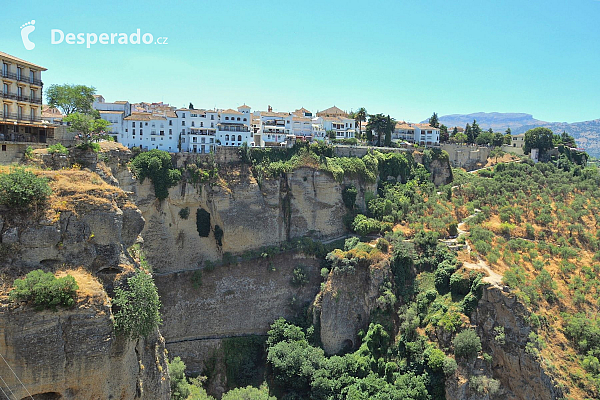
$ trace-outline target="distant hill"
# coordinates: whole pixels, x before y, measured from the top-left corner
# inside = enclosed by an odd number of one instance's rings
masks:
[[[488,113],[481,112],[469,114],[457,114],[447,115],[439,117],[439,122],[449,127],[459,126],[464,127],[467,123],[471,124],[475,119],[482,129],[486,130],[491,127],[494,131],[498,131],[503,132],[510,127],[513,134],[523,133],[532,128],[540,126],[547,127],[557,134],[565,131],[573,136],[576,140],[579,146],[585,148],[589,155],[596,157],[600,157],[600,119],[572,123],[560,122],[548,122],[535,119],[531,114],[521,113],[500,113],[496,112]]]

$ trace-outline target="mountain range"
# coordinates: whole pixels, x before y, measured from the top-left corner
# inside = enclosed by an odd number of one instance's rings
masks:
[[[536,119],[531,114],[521,113],[478,112],[469,114],[452,114],[438,117],[440,123],[450,127],[458,126],[465,127],[467,123],[472,124],[475,119],[482,129],[486,130],[491,128],[495,131],[503,132],[509,127],[513,135],[523,133],[530,129],[541,126],[551,129],[556,135],[565,131],[574,137],[579,147],[584,148],[590,156],[600,157],[600,119],[572,123],[562,122],[548,122]]]

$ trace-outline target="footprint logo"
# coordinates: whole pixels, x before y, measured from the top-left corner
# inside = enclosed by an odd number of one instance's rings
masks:
[[[21,31],[21,35],[24,46],[27,50],[31,50],[35,48],[35,43],[32,42],[29,38],[29,34],[33,32],[35,29],[35,20],[31,20],[33,21],[28,22],[20,27]]]

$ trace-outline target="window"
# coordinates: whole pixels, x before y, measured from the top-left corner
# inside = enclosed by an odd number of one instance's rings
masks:
[[[143,131],[144,130],[140,129],[140,135],[143,135]]]
[[[192,137],[192,141],[193,143],[197,143],[197,137]]]
[[[203,127],[203,122],[200,122],[200,127]]]
[[[136,121],[132,122],[132,126],[134,129],[136,125],[135,122]]]
[[[154,142],[155,140],[155,138],[151,138],[151,141]]]
[[[182,121],[182,124],[180,125],[185,126],[185,121]]]
[[[229,139],[229,135],[225,135],[225,140],[228,141]]]
[[[214,115],[211,115],[211,120],[214,120]]]
[[[148,122],[145,122],[145,126],[148,126]],[[141,125],[140,124],[140,126],[141,126]]]
[[[35,119],[35,117],[36,111],[35,113],[35,108],[31,108],[30,111],[30,116],[32,121],[36,120]]]
[[[3,86],[3,90],[4,94],[8,94],[9,92],[9,88],[8,84],[4,83]]]
[[[172,129],[169,129],[169,135],[172,135]]]
[[[186,118],[186,114],[184,113],[182,113],[182,118]]]
[[[135,135],[136,133],[135,129],[132,129],[132,134]]]
[[[8,64],[4,63],[3,62],[2,74],[6,76],[8,73]]]
[[[7,151],[7,148],[5,144],[3,144],[1,148],[2,151]]]
[[[247,118],[243,118],[243,121],[247,121]]]
[[[22,97],[23,93],[22,88],[20,85],[17,89],[17,95],[20,97]]]
[[[24,107],[20,106],[18,108],[18,119],[22,119],[23,115],[23,108]]]
[[[33,83],[35,74],[33,70],[30,70],[30,82]]]
[[[195,126],[195,122],[193,121],[192,120],[191,126],[194,127]]]
[[[174,121],[170,120],[169,121],[169,125],[172,126],[172,122]]]
[[[242,139],[241,135],[238,135],[238,141],[241,141]]]
[[[17,79],[20,80],[22,76],[22,69],[21,67],[17,67]]]
[[[205,143],[205,139],[203,136],[201,139],[201,143]]]
[[[229,120],[229,117],[225,117],[225,120]]]
[[[237,121],[240,121],[240,117],[237,117]]]

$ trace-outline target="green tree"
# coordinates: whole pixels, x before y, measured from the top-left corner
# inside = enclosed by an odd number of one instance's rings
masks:
[[[114,317],[115,330],[119,333],[131,339],[135,339],[139,337],[146,337],[156,329],[161,324],[162,320],[159,311],[161,304],[156,287],[151,276],[143,271],[139,270],[132,276],[127,279],[127,284],[123,287],[116,287],[113,301],[113,305],[116,310]]]
[[[362,138],[362,127],[361,122],[366,122],[367,118],[367,112],[365,108],[361,106],[355,114],[355,119],[357,124],[359,128],[359,134]]]
[[[168,188],[174,186],[181,178],[181,171],[172,168],[171,158],[168,152],[161,150],[154,149],[147,152],[140,153],[131,161],[130,165],[132,170],[142,184],[146,178],[150,178],[153,184],[156,196],[160,201],[168,197]]]
[[[437,113],[435,112],[434,111],[432,115],[429,119],[429,125],[435,128],[439,128],[440,126]]]
[[[264,385],[259,388],[248,386],[244,388],[236,388],[229,391],[224,394],[221,400],[276,400],[276,397],[270,396],[269,397],[268,388]]]
[[[553,133],[550,129],[542,127],[538,127],[529,130],[525,133],[524,144],[524,153],[528,154],[532,151],[530,150],[535,148],[539,149],[540,155],[553,148]]]
[[[466,134],[462,132],[458,132],[458,133],[452,136],[451,141],[455,143],[466,143],[468,138]]]
[[[376,145],[381,147],[381,141],[382,137],[386,134],[388,127],[388,121],[387,117],[382,114],[375,114],[373,115],[369,115],[369,121],[367,125],[367,131],[375,132],[377,136],[377,141]]]
[[[451,136],[455,136],[458,132],[458,127],[455,126],[453,129]]]
[[[391,137],[395,127],[396,121],[388,115],[387,117],[387,121],[385,133],[385,137],[384,144],[387,148],[391,146]]]
[[[68,115],[63,118],[63,121],[70,123],[69,130],[71,132],[77,132],[85,145],[88,145],[95,140],[96,142],[105,137],[105,133],[110,123],[107,121],[99,118],[95,118],[93,115],[76,112]]]
[[[476,138],[483,132],[475,119],[471,127],[472,141],[469,141],[469,143],[475,143]]]
[[[512,132],[510,127],[508,127],[505,132],[506,135],[512,135]]]
[[[183,400],[187,399],[190,394],[190,385],[185,375],[185,370],[186,366],[180,357],[176,357],[168,364],[169,378],[170,376],[171,398],[173,400]]]
[[[504,137],[501,132],[497,132],[493,134],[492,144],[493,146],[498,147],[502,146],[504,142]]]
[[[93,112],[92,104],[94,100],[95,88],[83,85],[79,85],[65,84],[61,85],[53,84],[46,91],[46,97],[49,106],[58,108],[67,116],[73,113],[78,113],[89,114]]]
[[[453,341],[454,348],[454,352],[457,357],[470,358],[475,357],[482,348],[480,339],[477,335],[475,331],[471,329],[466,329],[457,334]]]
[[[469,143],[474,143],[475,141],[475,137],[473,136],[473,132],[471,127],[470,124],[467,123],[465,128],[464,133],[466,137],[466,142]]]
[[[448,127],[443,124],[439,126],[440,130],[440,142],[443,143],[448,141],[449,139]]]

